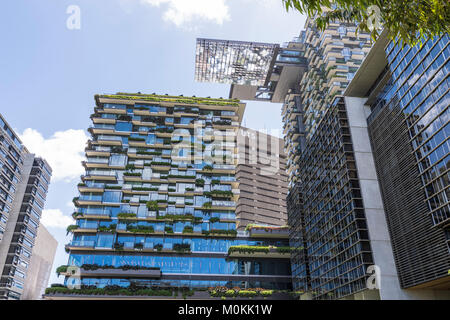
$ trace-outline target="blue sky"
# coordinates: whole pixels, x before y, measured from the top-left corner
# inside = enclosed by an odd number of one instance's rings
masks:
[[[2,43],[0,54],[0,111],[20,136],[29,150],[46,158],[55,170],[48,196],[42,222],[59,242],[50,283],[61,282],[54,273],[55,267],[67,263],[67,256],[63,245],[69,241],[64,228],[72,222],[70,216],[73,211],[71,199],[78,195],[76,186],[83,171],[80,163],[88,136],[86,130],[91,124],[89,116],[93,111],[95,94],[123,92],[161,93],[219,97],[228,97],[228,85],[198,83],[194,82],[195,41],[197,37],[281,43],[298,36],[306,18],[295,12],[286,13],[280,0],[38,0],[2,1],[0,13],[0,36]],[[254,129],[281,129],[280,104],[250,102],[247,106],[243,124]],[[65,12],[70,5],[79,6],[81,15],[81,29],[69,30],[65,24],[70,15]]]

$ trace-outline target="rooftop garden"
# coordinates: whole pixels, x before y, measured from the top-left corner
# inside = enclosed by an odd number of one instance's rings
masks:
[[[101,98],[117,99],[130,100],[139,100],[155,102],[165,102],[195,104],[213,105],[232,106],[239,106],[239,99],[220,99],[197,97],[171,96],[167,95],[146,94],[132,93],[124,93],[120,92],[116,94],[108,94],[98,96]]]
[[[245,231],[259,230],[263,230],[267,232],[275,231],[288,230],[289,230],[289,226],[286,225],[282,226],[266,226],[254,224],[248,224],[245,229]]]
[[[235,246],[230,246],[228,250],[228,254],[235,253],[233,252],[242,253],[247,253],[251,254],[256,253],[265,253],[274,252],[283,254],[286,253],[290,253],[294,251],[298,250],[298,248],[286,247],[264,246],[254,246],[242,245],[239,245]]]
[[[208,297],[225,299],[230,298],[265,299],[278,294],[284,294],[284,297],[298,298],[303,292],[292,292],[285,290],[275,290],[260,288],[252,288],[226,287],[194,288],[194,289],[182,287],[144,287],[133,285],[125,287],[114,285],[109,285],[102,288],[98,288],[94,286],[87,286],[83,285],[78,289],[72,289],[60,284],[53,284],[45,290],[45,295],[78,295],[99,296],[103,295],[108,296],[158,296],[163,296],[169,299],[171,297],[175,299],[185,298],[200,294],[203,299]]]

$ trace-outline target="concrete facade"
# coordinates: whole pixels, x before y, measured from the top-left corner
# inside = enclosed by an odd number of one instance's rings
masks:
[[[0,282],[0,299],[22,299],[25,284],[28,279],[29,270],[33,268],[32,258],[37,238],[38,230],[52,171],[49,165],[45,160],[30,153],[17,137],[4,118],[0,114],[0,166],[1,170],[0,175],[0,268],[1,275]],[[47,285],[38,283],[35,285]]]
[[[28,272],[22,296],[22,300],[41,300],[48,283],[58,243],[56,240],[42,224],[38,230],[38,231],[31,261],[31,266]]]
[[[364,104],[367,99],[344,97],[348,116],[349,126],[352,138],[355,160],[357,168],[361,192],[365,210],[367,223],[374,263],[378,268],[377,273],[379,270],[377,287],[379,288],[379,294],[381,299],[404,299],[395,267],[393,253],[384,211],[373,155],[372,153],[367,125],[366,116],[371,111]],[[372,299],[373,295],[369,295],[361,299]]]
[[[283,150],[283,140],[257,131],[245,128],[240,128],[238,136],[238,151],[239,159],[236,174],[236,178],[239,182],[240,196],[237,203],[236,214],[239,224],[238,228],[241,229],[245,228],[247,224],[255,224],[273,226],[282,226],[287,224],[287,216],[286,201],[287,191],[286,156]]]

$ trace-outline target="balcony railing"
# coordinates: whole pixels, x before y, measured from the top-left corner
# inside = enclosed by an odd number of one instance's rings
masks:
[[[73,247],[81,247],[94,248],[95,246],[95,241],[79,240],[72,240],[74,241],[70,242],[68,246]]]

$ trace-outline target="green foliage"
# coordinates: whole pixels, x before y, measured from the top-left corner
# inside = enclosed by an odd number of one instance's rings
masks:
[[[83,214],[82,212],[74,212],[72,215],[73,218],[75,218],[79,216],[81,216],[82,218]]]
[[[191,251],[191,246],[190,244],[182,243],[177,243],[173,245],[173,250],[179,253],[187,253]]]
[[[210,197],[220,197],[231,198],[233,195],[232,191],[212,190],[214,191],[208,192],[204,192],[204,195]]]
[[[228,250],[229,255],[230,254],[234,252],[243,253],[253,253],[260,252],[269,253],[270,249],[269,246],[253,246],[243,245],[240,245],[236,246],[230,246]]]
[[[195,179],[195,176],[185,175],[176,175],[170,174],[169,173],[168,178],[174,178],[189,179]]]
[[[242,245],[239,245],[235,246],[230,246],[228,252],[230,254],[234,252],[243,253],[255,253],[259,252],[268,253],[272,250],[273,250],[278,253],[289,253],[296,250],[300,250],[301,248],[282,247],[264,246],[254,246]]]
[[[223,287],[214,287],[208,288],[210,296],[223,298],[230,297],[243,297],[250,298],[259,296],[266,297],[271,296],[276,290],[270,290],[259,288],[253,288],[243,289],[238,287],[230,288],[221,286]]]
[[[162,155],[162,152],[158,151],[154,151],[152,152],[139,150],[135,153],[137,154],[144,155]]]
[[[129,296],[164,296],[169,297],[173,295],[173,289],[161,289],[139,288],[123,288],[119,286],[107,286],[104,288],[98,288],[92,287],[77,289],[70,289],[66,287],[56,287],[46,288],[45,294],[50,295],[58,294],[67,295],[90,295]]]
[[[122,188],[122,186],[105,186],[105,190],[106,189],[121,190]]]
[[[145,138],[137,137],[129,137],[128,140],[131,141],[145,141]]]
[[[203,187],[205,183],[205,180],[203,179],[196,179],[195,184],[197,185],[195,186]]]
[[[206,235],[215,234],[220,234],[227,235],[236,236],[237,232],[236,230],[227,230],[213,229],[209,231],[204,231],[203,229],[202,233]]]
[[[140,100],[158,102],[172,102],[176,103],[197,104],[211,105],[230,106],[238,106],[239,99],[231,99],[223,100],[208,98],[203,98],[175,96],[170,96],[168,95],[164,96],[158,95],[122,93],[118,93],[115,95],[102,95],[99,97],[106,98],[115,99],[136,100]]]
[[[136,214],[134,213],[119,213],[117,217],[120,219],[132,218],[136,218]]]
[[[67,272],[68,266],[69,265],[63,265],[59,266],[56,270],[56,273],[58,277],[59,277],[61,273],[63,273]]]
[[[98,227],[98,232],[106,232],[115,233],[116,231],[117,224],[116,226],[116,224],[112,224],[109,226],[102,226]]]
[[[135,243],[134,246],[135,249],[143,249],[144,244],[142,243]]]
[[[202,206],[203,209],[211,209],[212,207],[212,202],[205,202]]]
[[[158,205],[157,201],[148,201],[146,204],[147,208],[152,211],[158,211]]]
[[[153,161],[152,160],[151,165],[166,166],[170,166],[170,163],[164,162]]]
[[[154,227],[152,226],[145,226],[139,225],[135,227],[130,225],[127,225],[127,228],[126,228],[128,232],[137,233],[154,233]]]
[[[275,290],[264,290],[260,291],[260,293],[263,297],[267,297],[272,295],[274,291]]]
[[[133,189],[131,190],[136,191],[157,191],[160,189],[156,188],[140,187],[133,187]]]
[[[193,233],[193,227],[191,226],[185,226],[182,233]]]
[[[124,172],[123,175],[126,176],[140,176],[143,174],[139,173],[129,172]]]
[[[77,225],[69,225],[66,230],[66,235],[67,235],[75,230],[79,228],[79,226]]]
[[[211,184],[212,186],[220,184],[220,180],[215,179],[211,181]]]
[[[244,297],[254,297],[258,295],[259,294],[255,291],[251,290],[240,290],[238,293],[239,296]]]
[[[371,10],[372,6],[377,6],[379,9],[379,16],[381,25],[387,30],[391,39],[399,38],[403,44],[414,45],[425,37],[432,38],[437,35],[450,31],[450,2],[447,0],[337,0],[333,1],[327,0],[282,0],[285,6],[286,10],[295,9],[301,13],[306,14],[311,17],[316,17],[315,21],[318,28],[322,30],[326,28],[331,21],[338,20],[350,22],[357,22],[359,31],[370,33],[374,40],[378,38],[380,31],[375,28],[368,28],[374,23],[377,13]],[[332,9],[332,5],[336,5],[336,9]]]
[[[193,220],[195,219],[192,214],[167,214],[163,216],[158,216],[157,219],[163,219],[177,221]]]

